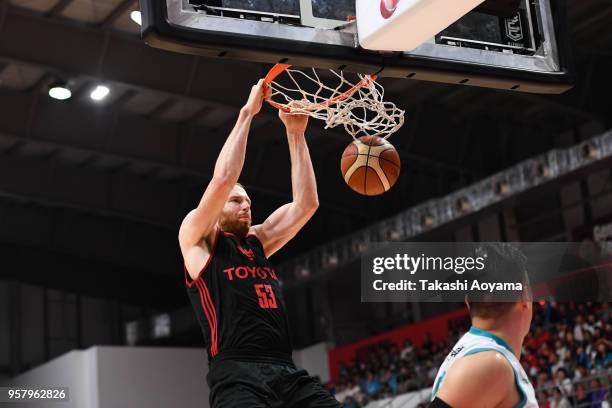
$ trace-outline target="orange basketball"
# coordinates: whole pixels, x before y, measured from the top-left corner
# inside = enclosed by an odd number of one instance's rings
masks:
[[[354,141],[346,147],[341,159],[341,171],[344,179],[351,189],[363,195],[372,196],[379,195],[389,190],[396,182],[399,176],[400,170],[400,159],[399,155],[393,146],[386,140],[382,138],[374,136],[365,136]]]

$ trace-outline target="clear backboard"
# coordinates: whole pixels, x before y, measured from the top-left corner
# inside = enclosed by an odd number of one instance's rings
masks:
[[[361,73],[376,73],[380,76],[414,79],[540,93],[561,93],[570,88],[573,77],[565,28],[565,2],[561,0],[489,0],[410,52],[382,53],[360,48],[355,22],[355,0],[139,0],[143,17],[142,34],[147,44],[172,51],[219,58],[227,58],[269,63],[284,63],[304,67],[331,68]]]

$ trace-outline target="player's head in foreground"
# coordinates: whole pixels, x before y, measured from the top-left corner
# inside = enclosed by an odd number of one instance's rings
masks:
[[[523,287],[523,291],[507,291],[500,293],[470,291],[467,295],[466,300],[473,326],[485,330],[493,332],[500,331],[514,339],[513,343],[518,343],[519,349],[513,352],[518,353],[524,337],[528,334],[532,318],[532,297],[525,263],[526,259],[522,252],[511,244],[501,243],[485,243],[477,245],[476,255],[485,258],[485,269],[474,278],[482,282],[520,282]]]
[[[435,382],[430,408],[497,407],[523,406],[530,408],[537,408],[537,402],[533,388],[519,361],[522,343],[529,330],[532,318],[532,301],[523,254],[511,245],[502,243],[487,243],[476,246],[476,256],[484,259],[485,267],[471,276],[480,282],[499,283],[508,282],[521,283],[523,289],[501,292],[479,291],[470,291],[466,296],[466,303],[470,313],[472,324],[470,331],[459,340],[440,368]]]

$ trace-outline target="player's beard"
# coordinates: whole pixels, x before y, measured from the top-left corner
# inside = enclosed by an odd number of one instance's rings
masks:
[[[251,225],[251,220],[248,221],[244,219],[240,219],[236,217],[227,216],[220,219],[220,226],[223,231],[229,232],[239,237],[239,238],[243,238],[247,235]]]

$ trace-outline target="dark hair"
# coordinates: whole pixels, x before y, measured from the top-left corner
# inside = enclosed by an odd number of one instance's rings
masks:
[[[519,282],[523,284],[523,292],[516,292],[516,291],[493,294],[487,291],[469,291],[466,297],[469,307],[471,317],[497,318],[508,312],[516,302],[523,299],[525,288],[530,296],[529,283],[526,267],[526,258],[520,249],[508,243],[493,242],[477,244],[474,250],[475,256],[486,258],[484,269],[471,274],[471,278],[483,282],[495,283],[500,282]]]

